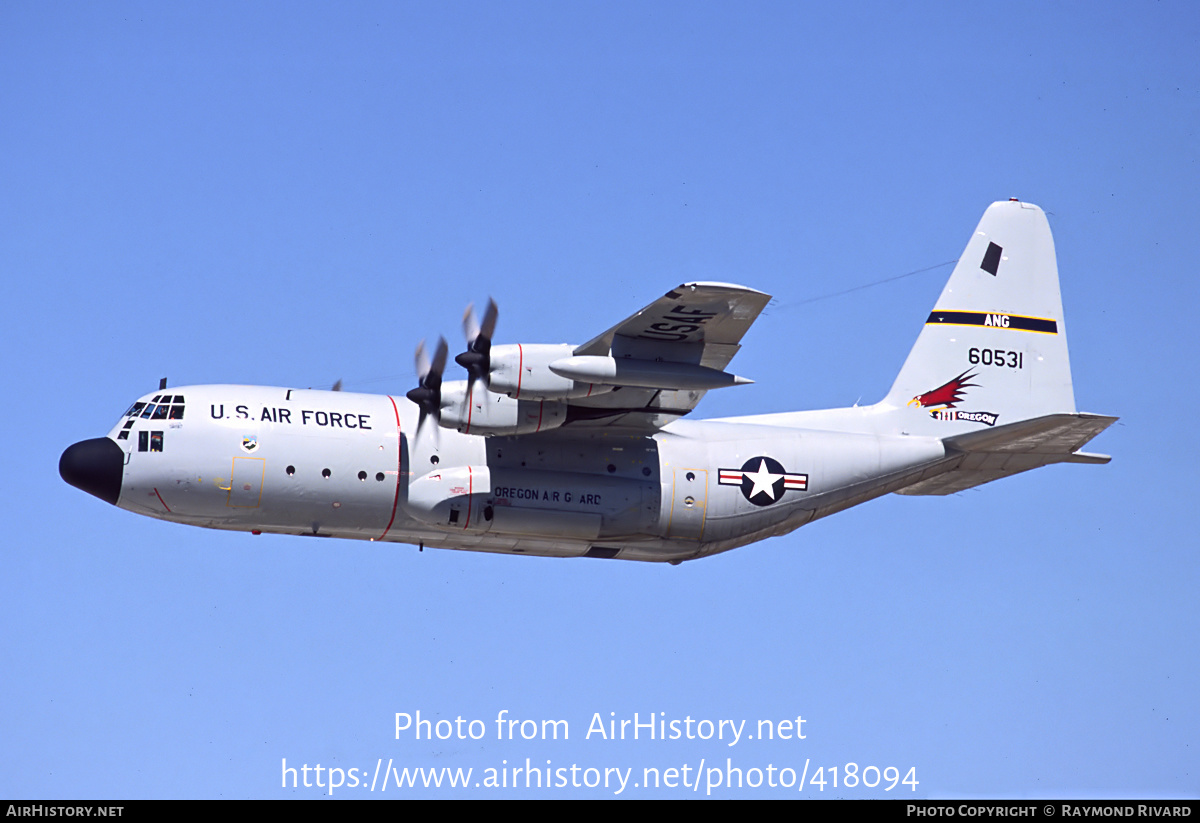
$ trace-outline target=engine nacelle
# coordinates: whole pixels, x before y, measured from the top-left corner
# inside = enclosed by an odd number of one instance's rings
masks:
[[[567,344],[505,344],[492,346],[490,356],[489,388],[493,392],[524,400],[562,400],[591,396],[612,391],[612,385],[595,385],[555,374],[549,367],[550,363],[573,356],[574,346]]]
[[[559,401],[518,399],[489,390],[479,383],[469,392],[467,381],[458,381],[442,385],[440,425],[466,433],[486,436],[527,434],[561,427],[566,420],[567,403]]]
[[[549,363],[548,368],[560,377],[612,386],[626,386],[674,390],[706,390],[750,383],[748,379],[719,370],[691,363],[594,356],[571,356]]]

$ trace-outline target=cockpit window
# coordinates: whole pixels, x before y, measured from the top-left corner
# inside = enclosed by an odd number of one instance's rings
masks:
[[[160,420],[164,419],[179,420],[184,419],[184,395],[157,395],[149,402],[135,402],[125,413],[124,417]]]

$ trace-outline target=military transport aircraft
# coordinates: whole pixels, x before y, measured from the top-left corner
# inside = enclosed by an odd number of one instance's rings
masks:
[[[726,283],[687,282],[583,345],[491,344],[498,313],[492,302],[479,323],[470,309],[463,321],[469,347],[454,359],[467,370],[468,380],[442,383],[448,346],[416,352],[419,385],[403,397],[236,385],[164,387],[135,401],[106,437],[74,443],[61,455],[60,473],[67,482],[124,509],[166,520],[221,529],[390,541],[436,547],[550,556],[583,556],[678,563],[744,546],[885,494],[945,495],[1054,462],[1105,463],[1111,458],[1079,450],[1117,418],[1076,412],[1053,242],[1044,212],[1032,204],[1011,200],[988,207],[888,394],[876,405],[701,421],[683,420],[708,390],[749,382],[725,370],[770,296]]]

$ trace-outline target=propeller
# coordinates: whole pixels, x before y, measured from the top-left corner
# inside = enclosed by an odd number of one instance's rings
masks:
[[[426,417],[432,416],[435,422],[440,420],[442,373],[444,369],[448,352],[448,346],[444,338],[440,339],[431,363],[423,339],[416,349],[415,362],[419,382],[417,387],[407,392],[406,397],[418,406],[420,413],[418,425],[418,432],[423,427]]]
[[[467,344],[467,350],[456,356],[455,362],[467,370],[469,376],[467,385],[472,388],[477,380],[481,380],[486,388],[490,383],[490,351],[493,335],[498,317],[498,307],[494,300],[490,298],[481,324],[476,320],[473,304],[468,305],[463,317],[463,329]]]

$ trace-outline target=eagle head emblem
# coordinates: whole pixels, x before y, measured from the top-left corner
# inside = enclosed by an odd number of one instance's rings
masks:
[[[968,373],[968,370],[938,387],[922,394],[915,396],[908,404],[930,409],[952,408],[963,399],[966,388],[979,385],[967,382],[975,377],[975,373]]]

